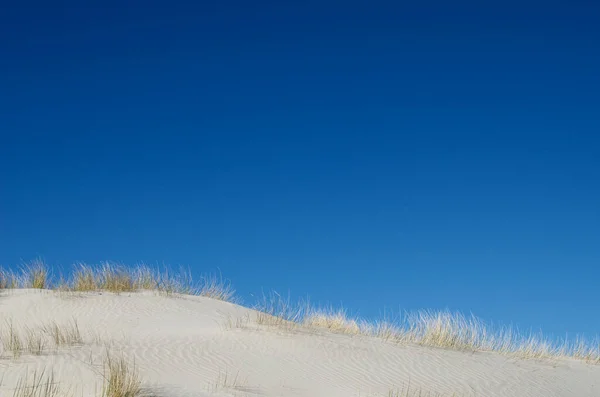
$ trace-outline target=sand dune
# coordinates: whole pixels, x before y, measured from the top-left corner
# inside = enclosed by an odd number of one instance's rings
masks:
[[[12,396],[15,388],[27,377],[30,384],[34,374],[53,375],[56,385],[75,396],[101,396],[106,371],[103,362],[108,352],[114,357],[122,357],[138,371],[144,393],[153,396],[261,396],[335,397],[411,395],[421,390],[434,396],[537,397],[600,397],[600,366],[571,359],[526,360],[490,352],[463,352],[406,344],[391,344],[376,338],[335,334],[319,330],[298,328],[294,330],[265,328],[253,323],[254,314],[252,310],[230,303],[197,296],[162,296],[154,292],[65,294],[57,291],[21,289],[4,291],[0,298],[0,315],[2,319],[1,396]],[[82,341],[56,346],[49,332],[38,334],[48,338],[38,351],[24,347],[16,359],[9,347],[10,330],[20,335],[23,345],[38,330],[49,330],[49,323],[66,330],[76,322]]]

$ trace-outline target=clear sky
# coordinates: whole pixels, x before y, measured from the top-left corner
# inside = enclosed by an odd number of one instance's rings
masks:
[[[68,266],[75,261],[189,265],[195,274],[221,269],[245,299],[266,289],[345,306],[355,313],[374,317],[384,310],[428,308],[469,311],[491,320],[555,332],[599,332],[600,213],[600,2],[591,1],[473,2],[193,1],[10,2],[0,7],[0,264],[10,267],[39,256],[52,265]]]

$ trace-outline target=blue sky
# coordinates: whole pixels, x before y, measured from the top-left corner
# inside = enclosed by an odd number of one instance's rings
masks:
[[[374,317],[384,310],[429,308],[471,311],[487,319],[560,334],[599,331],[600,223],[600,5],[594,1],[504,2],[493,5],[488,2],[251,2],[102,2],[3,5],[0,19],[0,263],[10,267],[40,256],[53,266],[107,260],[190,266],[195,274],[219,270],[233,281],[243,299],[270,289],[345,306],[353,312]]]

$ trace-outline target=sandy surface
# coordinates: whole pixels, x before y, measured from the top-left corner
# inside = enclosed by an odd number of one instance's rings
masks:
[[[102,386],[103,360],[107,347],[115,354],[122,354],[138,368],[145,391],[154,396],[282,396],[317,397],[388,396],[389,390],[410,387],[449,396],[517,397],[593,397],[600,397],[600,366],[573,360],[523,360],[492,353],[470,353],[407,345],[393,345],[377,339],[331,334],[321,331],[263,329],[251,323],[244,327],[227,326],[228,321],[254,314],[251,310],[232,304],[201,297],[164,297],[151,292],[116,295],[94,293],[78,296],[66,296],[50,291],[14,290],[0,295],[0,326],[4,329],[11,320],[15,329],[38,328],[52,321],[62,324],[76,319],[84,339],[83,345],[54,349],[51,343],[42,355],[24,354],[15,360],[6,350],[0,360],[1,396],[10,396],[20,378],[37,370],[52,373],[62,388],[74,392],[74,396],[97,396]]]

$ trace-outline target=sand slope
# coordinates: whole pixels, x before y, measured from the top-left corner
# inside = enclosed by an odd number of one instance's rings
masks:
[[[85,340],[83,345],[49,351],[39,356],[26,354],[15,360],[6,351],[0,362],[0,395],[11,396],[18,378],[35,370],[51,370],[62,387],[84,396],[96,396],[102,384],[102,358],[108,345],[137,365],[146,391],[155,396],[272,396],[325,397],[387,396],[390,389],[406,386],[451,396],[516,397],[600,397],[600,366],[565,359],[549,361],[515,359],[494,353],[469,353],[414,346],[397,346],[373,338],[344,336],[318,331],[288,332],[249,325],[243,328],[227,326],[228,321],[251,314],[251,310],[232,304],[201,297],[164,297],[151,292],[126,294],[92,293],[79,296],[66,296],[54,291],[13,290],[0,295],[0,326],[6,328],[8,319],[13,322],[15,329],[39,327],[51,321],[63,323],[76,319]]]

